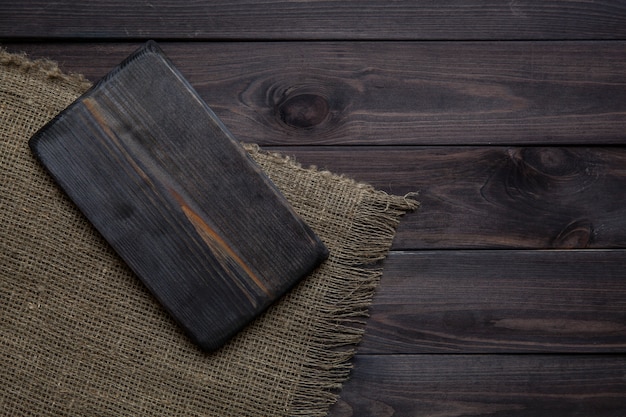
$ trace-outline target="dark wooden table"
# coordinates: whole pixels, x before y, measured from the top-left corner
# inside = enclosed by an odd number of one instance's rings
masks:
[[[346,174],[397,195],[419,190],[422,209],[404,218],[390,254],[352,374],[331,416],[626,416],[626,52],[626,1],[492,1],[460,0],[448,3],[397,1],[177,1],[88,0],[82,1],[6,0],[0,7],[0,43],[8,50],[56,60],[65,71],[84,73],[91,81],[99,78],[147,39],[156,39],[197,90],[239,139],[296,156],[299,161]]]

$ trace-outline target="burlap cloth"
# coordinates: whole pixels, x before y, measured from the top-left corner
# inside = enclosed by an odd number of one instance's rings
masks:
[[[349,373],[351,357],[363,331],[361,324],[381,273],[380,261],[387,255],[400,215],[417,206],[414,200],[389,195],[340,176],[301,167],[289,159],[248,146],[248,151],[327,245],[331,255],[326,263],[216,354],[204,354],[183,335],[181,331],[31,156],[26,142],[34,132],[88,88],[89,83],[79,76],[64,76],[55,65],[0,51],[0,280],[0,411],[5,415],[67,415],[250,416],[325,415]]]

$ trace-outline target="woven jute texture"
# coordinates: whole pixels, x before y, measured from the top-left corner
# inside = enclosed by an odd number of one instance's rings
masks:
[[[362,322],[381,273],[380,261],[387,255],[400,216],[418,205],[414,200],[385,194],[341,176],[300,166],[284,156],[266,153],[251,145],[246,148],[330,249],[330,259],[218,352],[207,355],[194,346],[31,156],[26,143],[33,133],[88,88],[89,83],[79,76],[64,76],[52,62],[36,62],[2,51],[0,55],[0,296],[0,413],[7,415],[101,416],[140,415],[171,416],[323,416],[335,400],[342,382],[348,377],[354,348],[362,336]]]

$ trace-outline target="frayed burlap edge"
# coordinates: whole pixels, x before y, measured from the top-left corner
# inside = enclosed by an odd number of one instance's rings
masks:
[[[337,401],[342,385],[349,377],[352,366],[351,361],[363,336],[369,307],[383,272],[382,262],[388,254],[401,216],[419,207],[419,202],[414,199],[416,192],[401,196],[390,195],[371,186],[328,171],[319,171],[316,167],[304,168],[291,157],[276,153],[264,151],[256,144],[243,144],[244,148],[263,169],[273,181],[277,182],[270,167],[282,166],[286,169],[311,173],[326,180],[349,185],[360,191],[359,211],[352,224],[352,238],[344,243],[344,250],[350,255],[344,259],[347,274],[359,283],[347,293],[345,280],[338,276],[332,276],[327,284],[331,289],[326,306],[320,307],[328,313],[324,321],[316,330],[312,344],[318,347],[305,362],[302,374],[301,385],[294,396],[291,416],[326,416],[330,406]]]
[[[0,65],[13,66],[17,67],[22,72],[27,73],[36,74],[42,78],[57,79],[71,83],[84,90],[88,89],[93,84],[81,74],[67,74],[62,71],[56,62],[46,59],[41,59],[33,60],[29,59],[25,53],[10,53],[0,46]]]

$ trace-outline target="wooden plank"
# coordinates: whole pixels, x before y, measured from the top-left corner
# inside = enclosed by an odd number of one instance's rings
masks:
[[[319,147],[315,150],[308,148],[276,148],[296,156],[306,164],[314,164],[355,177],[397,194],[420,190],[423,209],[409,217],[401,224],[394,248],[399,249],[461,247],[483,248],[504,247],[544,248],[549,247],[622,247],[626,245],[624,217],[624,150],[620,148],[509,148],[500,147],[452,148],[347,148],[333,149]],[[244,114],[236,114],[230,121],[234,131],[240,124],[251,123],[250,129],[262,130],[272,122],[253,121]],[[81,66],[94,56],[86,52],[90,47],[76,49],[69,57],[78,59],[85,54]],[[107,56],[107,51],[118,59],[119,49],[102,47],[95,50],[96,56]],[[218,90],[215,96],[204,92],[208,99],[244,95]],[[207,78],[197,78],[198,74],[206,72],[198,68],[194,78],[196,85],[203,89]],[[217,102],[223,116],[234,115]],[[267,133],[260,134],[272,139],[278,137]],[[232,62],[231,73],[240,63]],[[70,50],[60,47],[58,52]],[[227,76],[220,69],[221,77]],[[44,45],[38,52],[46,50]]]
[[[562,356],[546,355],[390,355],[380,356],[358,355],[351,379],[344,385],[339,402],[331,409],[330,417],[360,416],[433,417],[487,416],[492,417],[546,417],[559,416],[582,417],[622,417],[626,406],[626,360],[625,356],[579,355]]]
[[[164,49],[209,105],[240,140],[265,145],[334,145],[515,144],[626,144],[626,42],[339,42],[317,43],[288,42],[166,43]],[[58,61],[65,70],[82,73],[95,81],[135,48],[135,44],[54,43],[50,44],[4,44],[11,50],[24,50],[35,56],[47,56]]]
[[[11,0],[3,2],[3,12],[0,16],[0,36],[28,38],[54,37],[95,39],[110,38],[140,39],[153,38],[205,39],[401,39],[405,40],[562,39],[624,39],[626,35],[626,6],[624,1],[585,1],[529,0],[525,2],[488,0],[460,0],[446,3],[401,1],[391,3],[379,0],[343,1],[288,2],[273,0],[260,2],[251,0],[198,2],[176,2],[169,0],[152,0],[148,2],[114,0],[106,2],[95,0],[85,0],[79,5],[69,0],[50,2],[43,0]]]
[[[390,353],[435,353],[458,352],[462,353],[585,352],[626,352],[626,252],[622,250],[600,251],[448,251],[392,252],[386,261],[382,283],[375,296],[367,324],[365,337],[358,351],[363,354]]]
[[[32,150],[72,200],[195,342],[204,350],[215,350],[315,268],[329,254],[322,242],[293,210],[288,202],[201,100],[154,43],[148,43],[36,134],[30,142]]]
[[[296,147],[290,148],[271,148],[293,156],[305,166],[314,165],[364,181],[393,194],[403,195],[412,191],[419,191],[420,210],[405,216],[400,224],[394,243],[394,249],[479,248],[626,248],[626,148],[578,147],[441,147]]]

